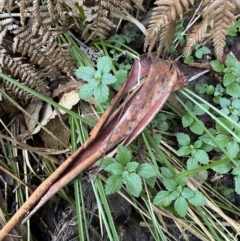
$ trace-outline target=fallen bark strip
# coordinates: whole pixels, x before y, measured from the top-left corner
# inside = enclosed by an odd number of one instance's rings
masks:
[[[127,145],[134,140],[137,136],[150,122],[162,107],[165,102],[172,91],[177,89],[187,84],[187,80],[178,68],[173,65],[169,62],[160,59],[153,62],[144,55],[139,60],[135,60],[133,68],[126,83],[112,101],[111,106],[103,115],[92,131],[91,135],[84,145],[75,152],[48,177],[35,191],[0,231],[0,241],[18,224],[21,222],[24,217],[36,204],[40,199],[40,201],[31,214],[32,214],[46,202],[52,196],[79,174],[105,155],[111,149],[121,142]],[[121,99],[132,87],[134,83],[147,74],[147,79],[137,88],[136,88],[119,108],[114,113],[113,111]]]

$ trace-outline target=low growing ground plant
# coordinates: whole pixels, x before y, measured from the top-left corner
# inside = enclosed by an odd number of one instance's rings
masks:
[[[106,194],[112,194],[117,192],[121,189],[123,185],[125,185],[130,194],[136,197],[139,197],[143,189],[142,184],[142,179],[152,184],[152,180],[154,183],[157,173],[153,166],[149,163],[145,163],[141,164],[137,162],[132,160],[133,158],[132,153],[130,149],[119,144],[117,151],[116,158],[107,157],[102,161],[101,168],[106,171],[112,174],[107,180],[105,188]]]

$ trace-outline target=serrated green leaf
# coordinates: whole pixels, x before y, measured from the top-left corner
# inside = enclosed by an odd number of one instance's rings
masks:
[[[178,132],[176,136],[177,138],[178,144],[182,146],[186,146],[190,145],[190,141],[191,141],[189,136],[187,134],[179,132],[179,134]]]
[[[223,114],[228,115],[230,114],[228,113],[230,113],[228,108],[223,108],[220,110]]]
[[[112,84],[112,86],[116,91],[120,90],[120,89],[122,85],[126,80],[127,76],[127,71],[125,70],[118,70],[115,75],[115,76],[117,79],[117,81],[116,82]]]
[[[236,58],[233,54],[232,55],[231,53],[227,55],[227,58],[225,62],[226,66],[230,68],[233,68],[237,63],[238,62]]]
[[[186,177],[177,177],[176,179],[175,177],[175,182],[176,180],[177,184],[182,186],[182,187],[186,185],[188,182],[188,178]]]
[[[207,133],[199,137],[200,140],[205,143],[214,147],[216,147],[216,145],[208,134]],[[216,135],[216,133],[212,133],[210,134]],[[212,132],[210,130],[210,129],[208,131]]]
[[[123,177],[114,175],[110,177],[109,177],[106,183],[105,190],[105,191],[107,195],[112,194],[117,192],[121,189],[123,182],[122,178]]]
[[[164,122],[160,123],[157,127],[157,129],[163,131],[167,131],[169,127],[168,123],[167,122]]]
[[[232,170],[232,174],[235,175],[240,175],[240,167],[236,167]]]
[[[195,149],[199,149],[202,145],[202,141],[200,140],[199,140],[194,143],[194,147]]]
[[[202,193],[197,190],[195,190],[194,193],[195,193],[194,197],[189,198],[188,200],[193,206],[197,207],[205,205],[207,203],[206,200],[206,199]]]
[[[229,172],[232,168],[232,167],[231,163],[226,163],[219,165],[212,168],[214,171],[220,174],[224,174]]]
[[[111,58],[107,56],[104,56],[100,58],[97,63],[97,68],[100,72],[101,71],[102,74],[107,73],[109,73],[112,67],[112,60]]]
[[[126,179],[126,187],[130,194],[136,197],[140,197],[139,196],[142,190],[142,183],[141,179],[139,175],[135,173],[130,173],[126,176],[125,181]]]
[[[115,175],[121,175],[123,173],[124,169],[123,165],[117,162],[116,162],[114,163],[113,163],[107,166],[106,171],[110,172]]]
[[[228,136],[224,134],[219,134],[216,136],[216,140],[220,143],[222,147],[226,147],[227,143],[228,145],[229,140]]]
[[[182,116],[182,124],[184,128],[185,128],[192,124],[192,123],[194,119],[193,118],[190,114],[186,114]]]
[[[91,98],[94,92],[94,88],[93,86],[89,84],[86,84],[82,86],[79,92],[79,97],[84,100],[86,100],[90,98],[90,96]]]
[[[195,86],[195,88],[198,93],[203,94],[205,93],[207,88],[208,88],[208,85],[206,84],[201,83],[197,82]]]
[[[108,99],[109,91],[108,87],[106,85],[100,84],[95,88],[94,89],[94,97],[95,97],[97,101],[101,103],[106,101]]]
[[[240,195],[240,175],[234,177],[235,183],[235,190],[238,195]]]
[[[163,184],[168,191],[175,191],[177,188],[177,183],[172,179],[163,179]]]
[[[79,67],[76,71],[76,76],[81,79],[88,82],[90,80],[94,78],[95,74],[95,70],[93,68],[89,67]]]
[[[234,74],[230,72],[231,73],[226,73],[224,76],[223,81],[223,85],[226,87],[233,83],[234,83],[234,82],[236,78]]]
[[[149,178],[145,178],[145,180],[148,186],[152,188],[155,186],[156,180],[157,177],[156,176]]]
[[[188,204],[185,198],[181,197],[179,197],[179,199],[178,197],[174,203],[174,208],[179,215],[179,216],[184,217],[186,216],[188,208]]]
[[[161,174],[165,177],[168,178],[172,178],[173,176],[173,174],[169,168],[165,167],[161,167],[160,170],[161,170]]]
[[[192,132],[198,135],[202,135],[204,131],[204,126],[202,121],[200,120],[199,119],[200,123],[198,123],[198,122],[194,120],[190,126],[191,127],[189,127]]]
[[[111,74],[107,73],[106,73],[102,75],[101,80],[102,84],[107,85],[115,83],[117,80],[117,78]]]
[[[226,119],[222,117],[219,117],[217,118],[220,123],[221,121],[221,123],[220,125],[217,121],[216,124],[216,130],[220,133],[224,134],[228,134],[228,131],[223,127],[225,126],[229,128],[231,131],[233,128],[233,124],[229,121]]]
[[[201,59],[204,54],[208,54],[211,53],[210,49],[204,46],[205,47],[202,47],[198,49],[197,50],[195,54],[196,57],[200,59]]]
[[[214,71],[219,72],[223,72],[224,68],[224,65],[222,64],[217,60],[213,60],[212,62],[211,60],[211,65]]]
[[[238,62],[234,68],[233,70],[233,74],[237,77],[240,77],[240,62]]]
[[[226,90],[227,94],[228,94],[233,97],[238,98],[240,97],[240,87],[239,83],[234,82],[227,86]]]
[[[226,149],[230,157],[234,158],[238,155],[239,151],[239,144],[235,141],[233,140],[231,141],[227,144]]]
[[[187,160],[187,168],[188,170],[192,170],[198,167],[198,163],[197,160],[191,157]]]
[[[123,170],[122,177],[125,184],[126,182],[127,177],[129,174],[129,172],[125,170],[124,172]]]
[[[193,109],[193,105],[191,101],[188,100],[185,104],[186,104],[186,105],[190,111]]]
[[[206,144],[207,143],[203,143],[201,147],[201,149],[207,152],[209,152],[213,150],[214,148],[214,146]]]
[[[106,171],[108,170],[106,170],[108,166],[114,163],[116,163],[116,160],[115,159],[110,157],[105,157],[107,158],[104,158],[101,164],[101,168]]]
[[[236,99],[232,101],[232,107],[239,109],[240,109],[240,99]]]
[[[207,110],[209,109],[209,107],[205,105],[200,105],[202,106],[195,105],[193,109],[193,111],[195,114],[196,115],[202,115],[206,113],[205,110],[201,109],[204,108]]]
[[[136,171],[137,171],[137,172],[140,176],[144,178],[148,178],[153,177],[157,175],[157,173],[154,167],[155,166],[150,165],[152,164],[146,163],[142,163],[144,164],[139,165]]]
[[[195,149],[191,151],[192,157],[198,162],[203,164],[207,164],[209,163],[209,159],[208,154],[204,151],[200,149]]]
[[[184,188],[181,194],[185,199],[188,199],[194,197],[195,195],[194,191],[188,188]]]
[[[169,191],[162,191],[158,192],[153,201],[154,204],[160,206],[165,206],[163,207],[169,206],[174,199],[174,198],[175,197],[171,196],[171,192]]]
[[[98,69],[96,72],[95,70],[94,79],[99,82],[101,81],[101,79],[102,75],[100,71]]]
[[[129,172],[133,172],[136,171],[137,167],[138,169],[139,163],[135,162],[130,162],[128,163],[127,163],[126,167]]]
[[[162,139],[162,135],[160,134],[155,134],[154,133],[153,138],[156,142],[158,145],[160,143]]]
[[[119,145],[117,149],[117,151],[116,158],[118,162],[125,166],[126,165],[132,160],[132,154],[131,150],[124,146],[120,145]]]
[[[223,96],[220,100],[220,105],[222,108],[227,107],[231,104],[230,100],[226,98],[223,98]]]
[[[178,154],[181,156],[189,155],[191,153],[192,149],[191,150],[190,146],[185,146],[181,147],[178,151]]]

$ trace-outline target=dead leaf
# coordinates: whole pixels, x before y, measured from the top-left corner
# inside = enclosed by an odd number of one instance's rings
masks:
[[[38,125],[34,130],[32,133],[32,135],[36,134],[40,131],[41,127],[46,125],[49,120],[52,113],[52,108],[50,104],[46,103],[45,104],[43,108],[42,115],[40,122],[41,125]]]
[[[70,137],[70,131],[63,127],[63,126],[59,118],[55,118],[55,119],[50,120],[45,127],[46,128],[56,137],[56,139],[54,138],[48,133],[41,129],[40,134],[40,136],[43,142],[45,147],[48,148],[58,150],[66,149],[67,144],[68,145]]]
[[[59,104],[68,109],[71,110],[73,106],[77,104],[80,101],[78,92],[80,91],[78,90],[73,90],[67,93],[64,93],[59,102]],[[54,110],[50,117],[50,119],[56,118],[54,117],[57,115],[56,110]],[[65,114],[65,112],[59,109],[59,111],[61,114]]]

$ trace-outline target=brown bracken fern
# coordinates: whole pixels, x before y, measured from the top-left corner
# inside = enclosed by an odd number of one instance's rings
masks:
[[[50,83],[62,79],[67,80],[73,77],[77,66],[71,55],[70,49],[68,44],[62,44],[58,41],[60,35],[72,29],[81,36],[83,41],[88,41],[97,37],[106,38],[114,26],[112,14],[125,15],[127,10],[132,10],[132,2],[143,10],[142,4],[142,0],[104,0],[93,0],[89,1],[79,0],[49,0],[43,5],[41,0],[15,0],[0,0],[0,14],[2,14],[2,19],[0,23],[0,63],[1,71],[13,77],[33,89],[38,91],[43,94],[50,96],[50,92],[47,90]],[[22,106],[26,106],[31,101],[36,100],[32,96],[4,81],[1,88],[16,101]],[[14,106],[6,108],[4,100],[0,102],[0,110],[6,109],[8,113],[14,115]],[[78,11],[81,7],[82,11]]]
[[[158,43],[157,52],[157,57],[164,51],[168,51],[174,39],[174,31],[171,30],[185,17],[183,16],[191,10],[198,10],[196,17],[201,20],[195,26],[194,24],[190,32],[184,52],[186,58],[189,54],[192,47],[197,43],[203,40],[206,36],[210,36],[213,41],[217,58],[221,59],[223,53],[224,43],[227,30],[235,23],[235,15],[234,15],[236,7],[234,4],[235,1],[229,0],[206,0],[202,1],[194,0],[157,0],[155,3],[156,7],[154,7],[150,23],[148,28],[144,46],[146,51],[147,47],[149,55]],[[210,33],[207,33],[208,26],[210,29]]]

